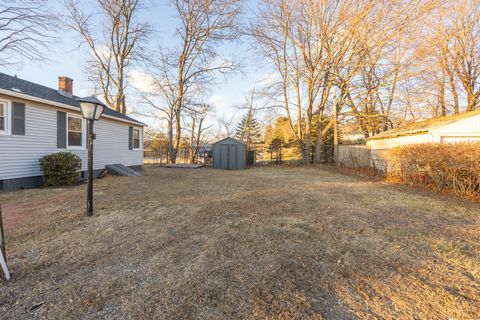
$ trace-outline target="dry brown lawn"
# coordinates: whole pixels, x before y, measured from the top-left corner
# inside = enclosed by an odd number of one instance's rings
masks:
[[[0,193],[0,199],[6,215],[8,258],[13,277],[10,283],[0,282],[0,319],[331,319],[480,319],[480,208],[478,204],[424,191],[374,182],[320,168],[262,168],[239,171],[147,168],[141,178],[108,177],[95,182],[96,209],[95,218],[85,218],[85,186],[57,189],[42,189]]]

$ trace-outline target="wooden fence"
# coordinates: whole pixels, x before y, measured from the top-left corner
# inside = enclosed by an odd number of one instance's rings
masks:
[[[144,164],[160,164],[160,165],[169,163],[169,157],[167,149],[158,149],[154,150],[144,150]],[[176,163],[185,164],[189,162],[189,148],[180,147],[177,154]],[[199,163],[206,164],[209,160],[206,153],[204,151],[198,152],[195,156],[195,163]]]
[[[338,165],[352,168],[371,167],[372,165],[371,156],[371,152],[370,147],[363,145],[338,145]]]

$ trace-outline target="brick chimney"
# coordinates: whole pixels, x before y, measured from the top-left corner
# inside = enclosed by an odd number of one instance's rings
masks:
[[[73,81],[72,79],[65,76],[61,76],[59,77],[58,78],[58,88],[59,92],[67,95],[68,96],[72,96],[73,94]]]

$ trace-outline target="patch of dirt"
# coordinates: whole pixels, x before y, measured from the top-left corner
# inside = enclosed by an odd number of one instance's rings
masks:
[[[120,319],[402,319],[475,319],[480,313],[480,208],[470,202],[391,185],[338,173],[331,169],[291,167],[268,167],[238,171],[173,169],[153,167],[145,169],[141,178],[109,177],[95,181],[95,217],[85,217],[85,186],[57,189],[39,189],[0,193],[0,201],[6,217],[8,261],[13,275],[13,281],[0,283],[0,314],[6,319]]]
[[[21,228],[36,219],[41,219],[46,214],[50,214],[58,208],[62,201],[62,200],[56,197],[52,197],[47,199],[43,199],[25,200],[20,203],[17,201],[10,201],[1,204],[2,208],[2,213],[5,231],[7,234]]]

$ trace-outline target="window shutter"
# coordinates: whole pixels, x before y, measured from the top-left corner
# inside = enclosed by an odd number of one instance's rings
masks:
[[[12,134],[15,135],[25,135],[25,104],[23,103],[17,102],[13,102],[12,111]]]
[[[133,126],[129,126],[129,143],[128,141],[129,150],[133,150]]]
[[[66,113],[61,111],[57,111],[57,148],[62,148],[62,149],[66,148],[66,120]]]

